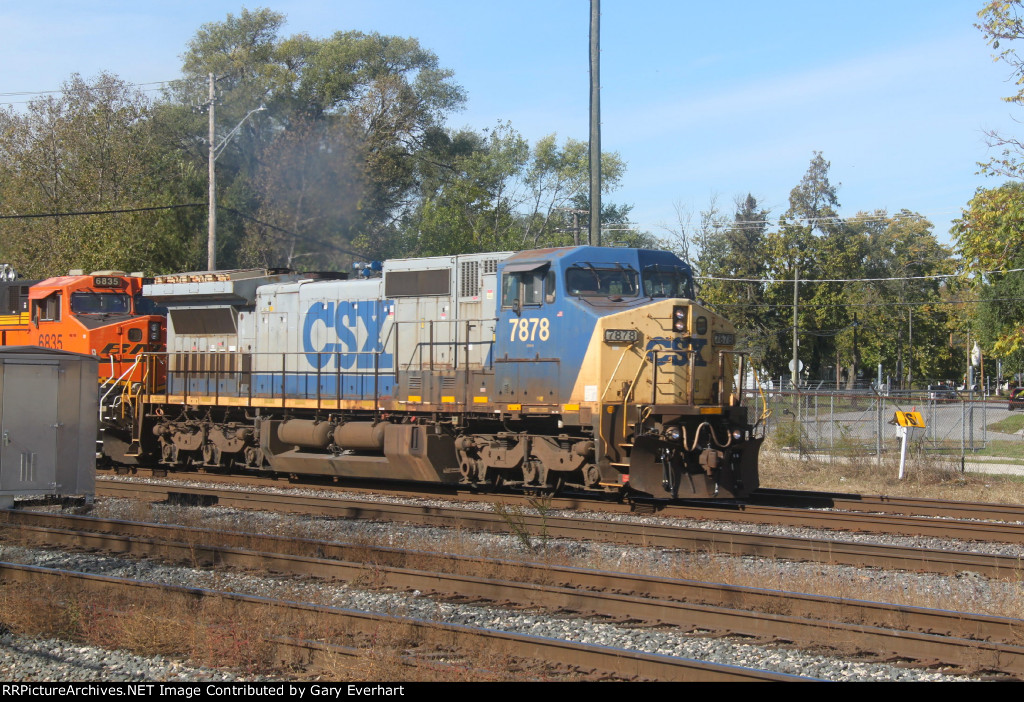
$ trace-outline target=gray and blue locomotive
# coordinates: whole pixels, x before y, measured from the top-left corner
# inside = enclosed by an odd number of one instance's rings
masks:
[[[759,443],[735,378],[744,376],[744,356],[734,351],[735,331],[730,322],[695,302],[691,267],[671,253],[650,250],[576,247],[509,253],[494,253],[387,261],[374,276],[349,280],[279,271],[242,271],[161,276],[144,293],[168,311],[166,354],[149,354],[149,382],[137,399],[133,454],[153,456],[169,466],[231,467],[273,472],[552,489],[561,485],[596,491],[629,489],[657,497],[743,497],[757,488]]]

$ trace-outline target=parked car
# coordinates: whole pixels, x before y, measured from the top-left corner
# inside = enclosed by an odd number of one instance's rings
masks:
[[[928,388],[928,395],[929,399],[951,400],[956,400],[959,396],[956,390],[952,387],[944,385],[930,385]]]
[[[1012,411],[1016,409],[1024,409],[1024,387],[1019,387],[1017,388],[1013,388],[1010,392],[1008,404],[1008,410]]]

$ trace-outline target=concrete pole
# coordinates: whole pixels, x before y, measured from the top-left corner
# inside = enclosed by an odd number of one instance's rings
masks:
[[[214,75],[210,72],[209,77],[208,112],[209,122],[208,178],[208,271],[216,271],[216,206],[215,171],[215,86]]]
[[[601,246],[601,150],[600,115],[600,0],[591,0],[590,43],[590,148],[589,152],[590,166],[590,228],[589,243],[593,246]]]

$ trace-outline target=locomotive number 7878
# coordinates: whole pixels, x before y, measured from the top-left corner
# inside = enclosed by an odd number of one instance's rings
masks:
[[[512,326],[510,336],[510,341],[516,341],[517,335],[520,341],[547,341],[550,336],[550,320],[546,318],[521,318],[508,320]]]

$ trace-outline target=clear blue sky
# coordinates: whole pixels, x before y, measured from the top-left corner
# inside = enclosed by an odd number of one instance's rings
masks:
[[[1024,125],[1014,122],[1012,108],[999,99],[1013,91],[1005,64],[995,64],[980,32],[972,26],[983,0],[898,0],[846,2],[737,0],[725,3],[636,0],[602,0],[602,138],[604,150],[619,152],[629,166],[622,186],[605,200],[634,204],[633,220],[654,233],[676,221],[676,205],[693,212],[706,208],[712,195],[730,212],[734,198],[750,192],[777,217],[787,208],[789,191],[798,183],[816,149],[830,161],[844,216],[878,208],[915,210],[932,220],[941,239],[978,186],[994,187],[1002,181],[976,175],[976,162],[988,156],[982,129],[998,129],[1024,137]],[[468,92],[468,108],[452,117],[449,125],[485,128],[505,119],[532,141],[547,134],[586,139],[588,126],[588,0],[520,0],[513,2],[454,0],[278,0],[264,5],[289,17],[284,32],[325,36],[342,29],[417,37]],[[75,71],[88,78],[106,70],[130,82],[146,83],[179,77],[181,53],[198,26],[240,12],[242,4],[217,0],[39,0],[31,2],[0,1],[0,103],[25,101],[12,93],[55,89]]]

